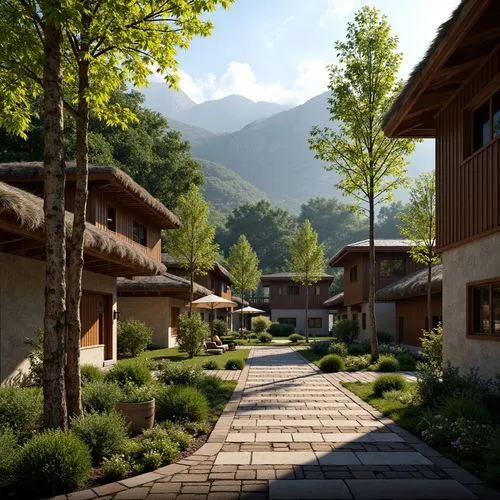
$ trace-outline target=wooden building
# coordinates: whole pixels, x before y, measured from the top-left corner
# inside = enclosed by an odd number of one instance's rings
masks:
[[[116,168],[91,166],[89,174],[89,198],[85,239],[83,290],[81,306],[82,333],[81,344],[81,362],[102,366],[116,361],[116,322],[119,312],[116,305],[116,280],[118,276],[155,275],[165,270],[160,258],[160,230],[178,227],[179,221],[171,212],[125,174]],[[43,263],[45,252],[43,206],[43,200],[35,194],[43,194],[43,167],[40,163],[0,164],[1,195],[0,200],[0,378],[4,381],[21,376],[27,368],[25,338],[32,338],[36,330],[43,326],[45,269]],[[69,167],[66,192],[66,208],[70,210],[74,197],[74,171]],[[71,234],[72,214],[66,211],[66,229],[68,238]]]
[[[325,304],[333,313],[335,320],[348,319],[357,321],[361,339],[366,339],[370,337],[370,327],[368,306],[369,276],[369,240],[363,240],[348,245],[339,251],[329,262],[331,267],[342,267],[344,271],[343,278],[343,293],[329,300]],[[411,243],[407,240],[387,239],[375,240],[376,266],[376,291],[390,284],[422,267],[413,262],[408,253]],[[375,306],[378,331],[389,334],[396,338],[395,317],[395,304],[391,302],[376,301]]]
[[[284,324],[292,324],[299,333],[305,333],[305,316],[306,288],[293,281],[294,273],[281,272],[262,276],[261,281],[263,287],[269,289],[265,292],[269,299],[269,306],[272,321]],[[328,310],[322,305],[329,296],[329,289],[334,277],[325,273],[317,283],[309,287],[309,300],[308,327],[310,336],[319,335],[327,335],[329,331],[329,323]]]
[[[462,369],[477,368],[484,377],[491,377],[499,372],[500,344],[500,174],[500,3],[496,0],[463,0],[446,23],[440,27],[437,37],[411,76],[385,119],[384,130],[387,136],[436,138],[437,246],[442,255],[443,271],[443,298],[444,360]]]
[[[431,308],[432,316],[430,322],[427,316],[427,288],[428,268],[422,269],[404,277],[381,289],[376,292],[376,300],[395,302],[395,320],[396,342],[416,346],[421,346],[422,331],[434,328],[442,322],[442,264],[433,265],[431,276]]]

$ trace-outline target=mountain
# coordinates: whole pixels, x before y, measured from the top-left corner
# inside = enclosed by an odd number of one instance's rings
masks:
[[[184,139],[185,140],[191,143],[192,146],[198,146],[202,144],[208,140],[213,138],[217,135],[205,129],[184,123],[171,118],[168,118],[169,127],[181,133]]]
[[[179,113],[187,110],[197,105],[188,95],[181,90],[177,90],[171,89],[168,85],[163,82],[150,82],[148,86],[139,90],[145,97],[145,107],[156,111],[167,117],[172,117]]]

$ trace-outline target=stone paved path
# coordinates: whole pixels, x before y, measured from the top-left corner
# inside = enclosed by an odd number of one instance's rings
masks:
[[[289,347],[253,348],[235,392],[205,445],[188,458],[153,472],[68,496],[82,500],[89,498],[191,500],[256,499],[360,499],[494,499],[499,497],[484,487],[479,480],[389,420],[341,386],[334,375],[322,373]]]

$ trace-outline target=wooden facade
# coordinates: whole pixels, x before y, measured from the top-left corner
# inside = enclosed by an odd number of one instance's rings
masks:
[[[269,306],[271,310],[274,309],[304,309],[306,297],[306,287],[299,285],[291,280],[285,281],[268,281],[263,277],[262,284],[269,287]],[[329,287],[331,283],[331,278],[329,281],[325,280],[309,287],[309,309],[321,309],[329,296]]]

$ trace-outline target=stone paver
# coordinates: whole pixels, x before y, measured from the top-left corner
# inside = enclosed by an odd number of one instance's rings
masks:
[[[500,499],[476,478],[397,425],[341,386],[340,381],[372,381],[379,375],[372,372],[325,374],[289,347],[257,347],[251,351],[247,365],[241,373],[231,372],[238,381],[236,390],[204,446],[192,455],[151,473],[81,492],[82,498],[137,498],[173,500],[213,500],[346,499],[395,499],[399,500],[436,499]],[[407,380],[414,380],[414,373],[405,373]]]

